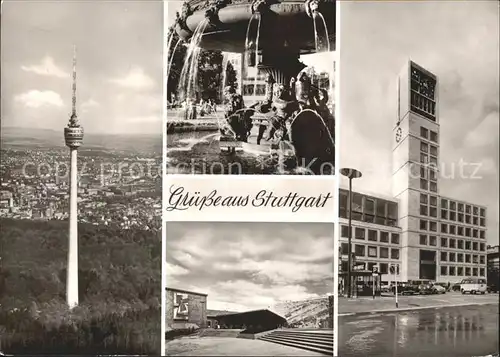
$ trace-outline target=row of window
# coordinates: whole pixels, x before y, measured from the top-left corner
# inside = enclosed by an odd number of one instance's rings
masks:
[[[440,266],[441,276],[459,276],[472,277],[470,276],[477,277],[484,277],[485,275],[485,269],[483,268],[458,267],[453,266]]]
[[[359,193],[353,192],[352,197],[352,219],[356,221],[361,221],[363,222],[389,226],[393,227],[397,226],[398,212],[398,203],[378,198],[366,196]],[[339,217],[347,219],[349,214],[349,202],[348,191],[344,190],[340,190],[339,205]]]
[[[442,208],[441,211],[441,219],[446,220],[469,224],[474,225],[481,226],[485,226],[486,222],[484,217],[471,216],[470,214],[458,213],[454,211],[450,211]]]
[[[420,180],[420,188],[421,190],[430,191],[436,193],[438,192],[437,182],[430,181],[426,179],[422,178]]]
[[[378,271],[382,274],[388,274],[389,272],[389,263],[385,263],[365,262],[357,262],[356,265],[357,269],[364,270],[368,270],[373,271],[373,267],[378,267]],[[347,261],[342,261],[341,264],[341,271],[347,271],[348,263]],[[399,274],[399,270],[398,269],[397,274]]]
[[[446,248],[467,250],[480,251],[486,251],[486,247],[485,243],[481,243],[472,241],[450,238],[443,237],[440,239],[440,243],[441,248]],[[420,245],[437,246],[437,237],[435,236],[420,235],[420,239],[419,241]]]
[[[459,253],[451,252],[441,252],[440,255],[440,261],[443,262],[453,262],[473,264],[479,264],[483,265],[486,264],[486,256],[482,255],[475,255]]]
[[[446,223],[441,223],[441,228],[440,232],[451,235],[462,236],[470,238],[477,238],[486,239],[486,231],[475,228],[468,227],[457,225],[450,224]],[[419,225],[420,230],[426,231],[437,232],[438,230],[438,223],[439,222],[421,219],[420,218]]]
[[[486,212],[485,208],[483,208],[459,202],[452,201],[448,199],[442,198],[441,201],[441,208],[444,209],[448,209],[451,211],[457,211],[461,213],[465,212],[467,214],[471,214],[475,216],[485,217],[486,216]]]
[[[391,233],[383,231],[379,231],[371,229],[367,229],[360,227],[354,227],[354,233],[353,237],[356,239],[363,240],[367,239],[369,241],[385,243],[389,243],[400,245],[400,237],[399,233]],[[342,224],[341,229],[341,237],[348,238],[349,236],[349,227]]]
[[[438,133],[421,126],[420,129],[420,136],[425,139],[429,140],[436,143],[438,142]]]
[[[356,257],[364,257],[366,256],[371,258],[394,259],[400,259],[400,250],[398,249],[385,247],[367,246],[359,244],[355,244],[354,247],[354,252],[353,252]],[[348,243],[341,243],[341,255],[348,255]]]
[[[417,92],[412,89],[411,94],[411,109],[415,112],[433,121],[437,120],[435,117],[436,103],[425,96]]]

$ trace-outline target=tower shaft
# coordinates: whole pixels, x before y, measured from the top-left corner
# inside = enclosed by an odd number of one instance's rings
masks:
[[[67,303],[70,308],[75,307],[79,302],[78,275],[78,215],[77,202],[78,186],[77,182],[78,178],[77,167],[77,148],[70,148],[70,186],[69,219],[69,230],[68,253],[67,280],[67,290],[66,294],[67,298]]]

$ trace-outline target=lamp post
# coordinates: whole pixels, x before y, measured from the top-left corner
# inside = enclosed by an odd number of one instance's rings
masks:
[[[347,280],[348,298],[352,297],[351,296],[351,272],[352,268],[351,264],[352,260],[351,256],[352,252],[352,248],[351,244],[352,238],[352,181],[353,179],[362,177],[362,173],[356,169],[348,168],[343,168],[339,170],[341,174],[349,179],[349,196],[348,200],[349,204],[348,229],[348,263]]]

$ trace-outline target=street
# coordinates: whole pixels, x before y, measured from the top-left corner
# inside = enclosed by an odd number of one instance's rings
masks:
[[[418,310],[396,313],[381,313],[369,315],[363,315],[343,316],[339,317],[339,356],[346,357],[376,356],[409,357],[413,356],[440,357],[461,357],[484,356],[498,352],[498,305],[491,305],[454,307]]]

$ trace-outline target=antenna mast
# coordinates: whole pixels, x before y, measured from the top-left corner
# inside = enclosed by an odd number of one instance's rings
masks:
[[[73,61],[72,88],[72,113],[71,118],[75,120],[77,116],[76,111],[76,65],[77,61],[76,54],[76,45],[74,45],[73,57]]]

